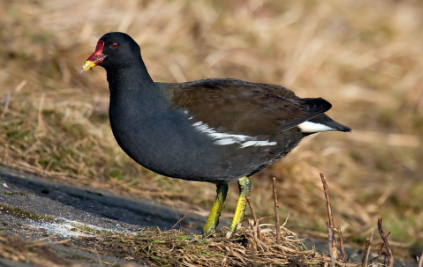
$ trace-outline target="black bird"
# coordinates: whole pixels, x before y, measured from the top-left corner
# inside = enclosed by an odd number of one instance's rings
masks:
[[[350,132],[349,128],[334,121],[323,113],[331,109],[331,104],[322,98],[299,98],[290,90],[281,86],[269,84],[253,83],[235,79],[208,79],[182,83],[159,83],[152,80],[142,59],[139,46],[129,35],[113,31],[101,37],[96,46],[95,51],[84,64],[81,73],[98,65],[106,69],[110,93],[110,101],[109,114],[112,131],[119,145],[130,157],[143,166],[164,176],[187,180],[208,182],[216,184],[217,196],[203,232],[205,236],[215,231],[227,193],[229,182],[238,180],[240,193],[234,217],[229,229],[234,231],[243,217],[246,203],[245,195],[250,193],[250,184],[249,177],[287,154],[299,143],[302,138],[314,133],[326,131],[335,131]]]

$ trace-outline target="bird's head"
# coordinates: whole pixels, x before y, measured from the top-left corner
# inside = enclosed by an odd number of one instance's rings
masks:
[[[103,67],[107,70],[112,67],[115,68],[120,68],[130,64],[140,58],[140,48],[136,42],[128,35],[124,33],[116,32],[112,32],[106,34],[101,37],[97,43],[94,53],[86,60],[82,67],[81,73],[85,71],[90,70],[98,65]]]

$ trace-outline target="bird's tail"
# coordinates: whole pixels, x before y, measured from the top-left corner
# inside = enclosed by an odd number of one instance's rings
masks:
[[[335,130],[335,131],[350,132],[351,132],[351,128],[350,128],[339,123],[333,120],[328,116],[326,114],[322,114],[316,117],[309,121],[316,123],[322,124],[327,126]]]

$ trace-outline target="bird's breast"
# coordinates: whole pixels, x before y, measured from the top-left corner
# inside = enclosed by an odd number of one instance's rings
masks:
[[[171,109],[151,111],[145,111],[141,108],[137,109],[126,108],[122,110],[122,104],[117,108],[111,105],[110,110],[110,120],[113,133],[119,145],[130,157],[143,166],[162,175],[190,180],[211,181],[215,182],[219,179],[235,179],[252,173],[258,169],[262,168],[277,158],[283,142],[267,136],[250,136],[245,134],[220,131],[209,126],[204,122],[195,120],[193,116],[183,110]]]

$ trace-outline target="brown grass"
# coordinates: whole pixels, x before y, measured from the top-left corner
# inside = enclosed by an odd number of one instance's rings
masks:
[[[205,240],[200,236],[186,236],[179,230],[174,230],[163,232],[158,230],[146,229],[142,231],[136,236],[110,236],[98,238],[84,238],[85,243],[89,246],[95,246],[99,252],[136,260],[147,260],[152,264],[156,266],[204,266],[278,266],[287,265],[291,263],[302,266],[323,266],[331,261],[329,257],[313,250],[308,250],[293,232],[283,230],[281,245],[276,244],[275,230],[268,228],[267,226],[262,226],[262,240],[258,239],[253,228],[242,228],[232,235],[221,234]],[[337,266],[361,266],[361,264],[337,262]]]
[[[58,256],[47,247],[53,243],[46,240],[29,241],[15,236],[11,236],[0,234],[0,254],[2,259],[10,260],[17,262],[22,262],[42,267],[76,266],[72,264],[66,260]],[[66,241],[53,242],[56,243],[66,243]]]
[[[162,0],[146,1],[82,1],[72,0],[64,2],[46,0],[42,1],[0,1],[0,100],[3,104],[0,109],[0,163],[41,174],[50,179],[111,189],[138,197],[145,197],[192,208],[198,213],[207,215],[215,193],[214,185],[184,181],[162,177],[145,170],[128,158],[116,144],[109,128],[107,117],[108,93],[104,70],[99,68],[83,75],[78,74],[82,63],[92,52],[99,37],[108,31],[123,31],[132,35],[141,46],[144,59],[152,77],[157,81],[179,82],[211,77],[231,77],[257,82],[281,84],[296,91],[301,97],[323,97],[334,105],[329,115],[354,129],[351,134],[325,133],[308,138],[289,155],[252,179],[251,199],[259,217],[272,214],[272,176],[278,177],[278,197],[282,214],[291,213],[289,227],[326,232],[324,197],[318,176],[318,172],[324,172],[331,186],[332,201],[337,211],[333,215],[342,227],[345,238],[364,237],[371,232],[377,217],[383,217],[386,231],[391,231],[390,238],[409,245],[423,241],[423,186],[421,182],[423,155],[422,143],[423,129],[423,34],[421,30],[423,6],[419,1],[363,1],[261,1],[257,0],[215,1]],[[226,204],[227,216],[231,216],[238,195],[232,186]]]
[[[111,255],[128,260],[128,267],[132,266],[130,261],[147,262],[153,266],[278,266],[292,264],[303,266],[324,266],[331,260],[328,256],[314,250],[307,249],[296,234],[282,227],[281,244],[276,244],[275,230],[268,227],[271,225],[261,225],[263,234],[261,240],[254,234],[256,230],[251,227],[239,229],[236,233],[229,235],[223,233],[204,240],[201,236],[184,235],[181,230],[162,231],[150,228],[144,228],[136,235],[123,234],[119,235],[102,235],[98,233],[94,236],[53,242],[44,240],[32,241],[13,236],[0,234],[0,254],[4,259],[33,264],[40,266],[52,267],[67,266],[84,266],[82,262],[76,265],[54,253],[54,249],[49,249],[51,245],[65,243],[69,246],[96,254]],[[347,263],[336,260],[337,266],[347,266],[352,267],[361,265],[357,263]],[[104,262],[105,266],[114,265],[113,263]],[[98,262],[103,262],[100,258]]]

